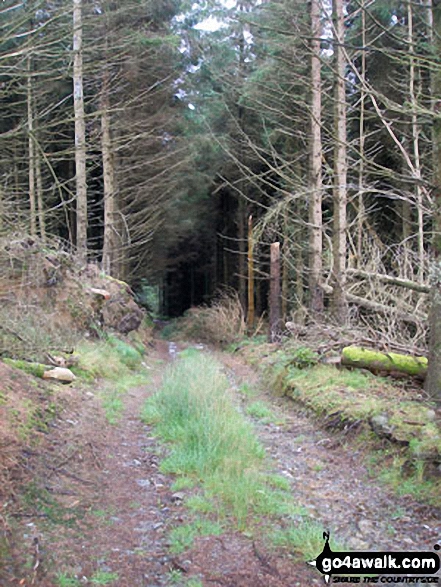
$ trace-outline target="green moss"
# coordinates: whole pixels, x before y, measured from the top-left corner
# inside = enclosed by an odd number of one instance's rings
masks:
[[[384,369],[390,370],[392,369],[412,375],[419,375],[427,368],[428,360],[424,357],[417,357],[390,352],[384,353],[359,347],[351,346],[343,349],[342,354],[343,358],[353,364],[359,365],[361,367]]]
[[[48,368],[48,367],[42,364],[38,363],[33,363],[21,360],[17,360],[6,358],[2,361],[8,365],[15,368],[37,377],[42,378],[44,373]]]

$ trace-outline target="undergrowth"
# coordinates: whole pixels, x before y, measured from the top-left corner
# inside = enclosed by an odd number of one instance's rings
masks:
[[[99,378],[115,380],[127,375],[141,367],[143,355],[138,349],[124,341],[112,335],[110,335],[98,341],[85,341],[79,344],[76,350],[78,358],[78,365],[72,367],[72,371],[79,377],[90,381]]]
[[[399,495],[411,495],[421,501],[436,504],[439,500],[439,486],[437,482],[438,468],[441,458],[441,430],[436,418],[435,406],[427,402],[422,402],[421,397],[411,390],[392,384],[390,379],[379,377],[365,371],[342,369],[318,363],[318,357],[314,352],[302,346],[296,348],[287,346],[271,351],[266,344],[260,348],[244,348],[242,353],[248,361],[258,364],[262,370],[266,384],[275,393],[285,395],[308,408],[327,423],[341,430],[354,430],[352,442],[360,442],[366,452],[376,452],[384,466],[371,467],[374,476],[393,488]],[[386,423],[383,430],[378,421]]]
[[[78,365],[72,368],[73,372],[84,381],[92,383],[98,378],[105,379],[106,382],[99,393],[104,408],[107,421],[111,424],[116,424],[121,417],[124,409],[123,398],[128,389],[146,382],[148,375],[142,364],[143,356],[140,350],[115,336],[109,335],[104,339],[97,342],[84,342],[77,348],[78,358]]]

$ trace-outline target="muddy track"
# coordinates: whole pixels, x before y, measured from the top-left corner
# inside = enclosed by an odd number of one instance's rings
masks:
[[[165,450],[138,417],[145,399],[159,387],[165,364],[170,360],[167,343],[159,342],[147,360],[152,374],[149,385],[131,390],[125,398],[125,411],[119,424],[111,426],[106,422],[100,402],[93,391],[84,391],[79,402],[57,422],[41,455],[30,460],[35,480],[32,494],[13,521],[15,536],[21,540],[15,547],[15,556],[5,571],[5,585],[32,585],[54,587],[60,586],[60,576],[77,578],[80,585],[100,584],[98,579],[119,587],[158,587],[187,584],[190,577],[204,585],[218,587],[281,587],[323,585],[318,573],[286,552],[275,553],[263,543],[235,532],[198,538],[190,551],[178,556],[170,554],[168,538],[171,529],[184,523],[188,516],[183,504],[187,491],[174,493],[171,488],[174,478],[162,474],[157,467]],[[298,412],[293,403],[274,398],[262,390],[262,396],[284,420],[283,425],[254,423],[271,459],[271,466],[290,481],[294,499],[338,538],[353,549],[392,550],[430,550],[441,537],[441,520],[437,511],[391,494],[372,480],[361,463],[363,454],[344,446],[338,436],[330,436],[319,430],[314,422]],[[239,360],[228,355],[218,355],[233,381],[257,383],[257,375]]]

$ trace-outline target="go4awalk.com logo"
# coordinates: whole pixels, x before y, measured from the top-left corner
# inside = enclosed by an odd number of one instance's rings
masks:
[[[322,553],[314,560],[308,563],[316,567],[325,576],[325,582],[341,583],[392,584],[439,584],[439,577],[434,575],[440,570],[440,558],[437,552],[422,551],[424,552],[333,552],[329,544],[330,532],[323,532],[325,543]],[[435,551],[439,551],[440,547],[437,543],[434,547]],[[344,577],[340,575],[351,575]]]

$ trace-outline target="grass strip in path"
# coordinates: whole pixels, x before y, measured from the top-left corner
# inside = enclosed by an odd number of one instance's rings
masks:
[[[197,517],[194,524],[172,532],[171,539],[175,552],[190,547],[193,537],[207,532],[201,521],[201,514],[224,527],[236,528],[251,536],[261,536],[262,532],[271,533],[274,528],[299,523],[305,520],[306,511],[295,504],[289,487],[275,482],[275,475],[269,473],[269,462],[252,426],[236,407],[225,375],[220,364],[208,354],[193,354],[175,362],[166,370],[161,388],[157,394],[147,400],[141,417],[144,421],[154,426],[156,434],[170,445],[169,456],[162,462],[161,471],[178,475],[175,486],[185,488],[198,486],[204,491],[187,499],[187,506]],[[296,544],[296,552],[302,552],[301,541]],[[320,540],[322,533],[316,532]]]

